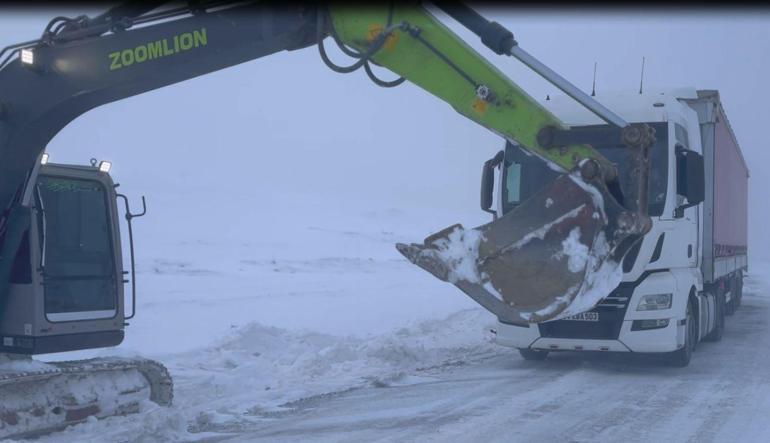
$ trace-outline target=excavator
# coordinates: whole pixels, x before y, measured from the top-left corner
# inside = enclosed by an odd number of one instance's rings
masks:
[[[156,1],[120,4],[97,16],[54,17],[39,38],[6,47],[0,53],[0,362],[0,437],[36,435],[88,419],[133,413],[147,400],[166,406],[172,403],[173,382],[163,364],[147,359],[106,358],[50,363],[31,359],[35,355],[118,346],[137,306],[131,221],[147,211],[133,212],[109,174],[110,162],[93,160],[89,166],[49,163],[45,145],[68,123],[93,108],[283,51],[316,47],[324,64],[342,75],[362,70],[378,87],[395,87],[407,80],[453,107],[459,114],[498,134],[506,142],[541,160],[560,175],[527,200],[487,224],[469,229],[457,224],[429,236],[421,243],[395,245],[409,261],[458,288],[502,321],[521,325],[556,319],[588,310],[606,296],[607,281],[619,282],[618,263],[652,226],[647,211],[649,149],[656,135],[646,124],[629,124],[525,51],[509,30],[459,2],[369,4],[365,6],[259,1],[193,1],[179,3]],[[495,55],[514,57],[602,119],[607,125],[570,129],[537,102],[437,18],[436,9],[469,30]],[[591,147],[596,144],[621,146],[630,165],[628,176],[620,176],[616,165]],[[489,211],[491,196],[483,196],[503,158],[499,155],[483,165],[482,208]],[[128,227],[130,270],[124,270],[119,207],[122,203]],[[332,61],[324,45],[332,43],[354,61],[344,67]],[[388,81],[378,76],[372,66],[390,71],[399,77]],[[124,294],[124,285],[131,282],[131,294]]]

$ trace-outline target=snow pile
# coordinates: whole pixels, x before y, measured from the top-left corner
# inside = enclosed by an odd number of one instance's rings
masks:
[[[358,388],[401,385],[424,381],[432,369],[472,363],[501,351],[492,341],[488,332],[495,320],[480,308],[461,310],[442,319],[415,322],[383,334],[363,336],[340,336],[305,330],[292,330],[253,323],[233,330],[211,346],[164,359],[175,382],[175,398],[173,407],[163,408],[148,402],[144,403],[140,414],[88,422],[71,427],[67,431],[43,438],[40,442],[77,441],[130,441],[142,442],[199,440],[258,426],[263,420],[291,412],[301,403]]]
[[[478,272],[476,262],[478,258],[478,248],[483,236],[479,230],[475,229],[464,229],[458,226],[450,233],[446,239],[438,239],[433,243],[437,248],[437,256],[448,266],[450,271],[448,276],[450,283],[456,283],[457,281],[464,280],[474,283],[478,283],[482,280]]]
[[[230,336],[216,345],[201,351],[183,355],[169,367],[179,388],[179,397],[190,403],[202,405],[218,414],[237,415],[281,409],[286,403],[311,396],[358,387],[387,384],[421,368],[441,365],[493,352],[495,348],[489,339],[487,331],[494,321],[481,309],[459,311],[445,319],[426,321],[397,329],[388,334],[363,337],[330,335],[311,331],[298,331],[253,324],[234,330]]]

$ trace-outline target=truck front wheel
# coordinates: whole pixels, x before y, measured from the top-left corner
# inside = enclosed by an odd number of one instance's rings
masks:
[[[522,358],[529,361],[542,361],[546,359],[548,355],[549,351],[532,349],[528,348],[518,348],[519,352]]]
[[[678,350],[667,354],[667,360],[672,366],[679,367],[684,367],[688,366],[694,349],[694,345],[697,340],[697,326],[693,312],[692,303],[688,302],[686,311],[685,336],[684,346]]]

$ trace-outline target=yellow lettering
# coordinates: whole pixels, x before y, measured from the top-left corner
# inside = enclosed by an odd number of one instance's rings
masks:
[[[134,58],[137,63],[140,63],[146,61],[147,57],[147,50],[146,46],[139,46],[134,49]]]
[[[134,55],[132,50],[127,49],[121,52],[121,61],[124,67],[125,66],[129,66],[133,64],[134,62]]]
[[[206,28],[201,28],[200,31],[193,31],[194,47],[203,46],[207,45],[207,39]]]
[[[160,40],[158,41],[152,42],[147,45],[148,54],[148,58],[151,60],[160,57],[162,53],[162,49],[161,42]]]
[[[183,33],[179,38],[179,43],[182,50],[188,50],[192,48],[193,46],[193,38],[192,34],[188,33]]]
[[[109,70],[114,70],[118,69],[122,67],[120,64],[120,52],[115,52],[108,54],[109,59],[110,58],[111,62]]]

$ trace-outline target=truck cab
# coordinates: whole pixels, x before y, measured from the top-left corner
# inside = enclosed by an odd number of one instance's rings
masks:
[[[543,359],[552,351],[583,351],[665,353],[675,365],[687,365],[696,343],[705,338],[719,339],[724,325],[724,315],[732,312],[739,302],[742,274],[747,267],[745,232],[745,203],[742,210],[743,231],[732,259],[719,273],[704,274],[704,270],[714,268],[714,227],[721,219],[715,210],[720,183],[714,167],[717,152],[734,150],[743,161],[733,135],[715,146],[713,133],[727,123],[716,92],[682,89],[661,93],[634,94],[616,93],[596,96],[600,102],[632,123],[646,123],[655,129],[656,142],[650,149],[650,171],[648,212],[653,221],[651,230],[626,254],[621,263],[623,275],[621,284],[589,311],[570,317],[524,326],[498,322],[496,343],[519,349],[525,359]],[[503,216],[559,175],[541,161],[509,142],[495,167],[495,216]],[[571,127],[599,125],[603,122],[566,97],[556,96],[542,103]],[[621,177],[627,176],[626,148],[619,146],[593,146],[617,166]],[[737,181],[747,181],[748,173],[744,162],[736,168]],[[732,198],[745,199],[745,191],[733,191]],[[482,183],[482,208],[485,190]]]
[[[124,300],[124,284],[128,281],[122,258],[119,214],[117,200],[121,195],[116,192],[116,186],[109,174],[109,162],[97,163],[94,159],[91,165],[70,165],[47,163],[47,154],[43,154],[28,182],[20,205],[16,209],[18,216],[28,218],[26,231],[16,233],[20,246],[8,272],[10,285],[5,300],[0,300],[0,353],[31,355],[119,345],[123,341],[125,321],[133,315],[126,311]]]

